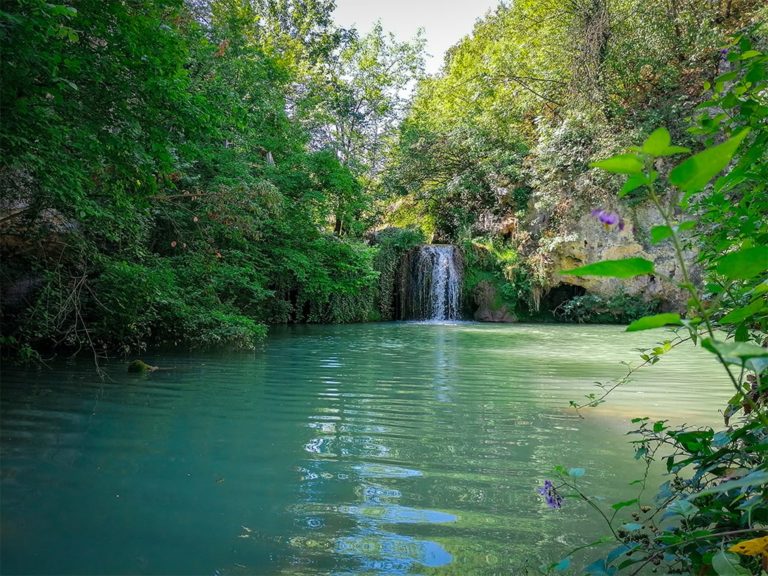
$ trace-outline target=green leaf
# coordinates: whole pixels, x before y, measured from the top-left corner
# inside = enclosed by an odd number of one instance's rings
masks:
[[[720,550],[712,557],[712,566],[718,576],[748,576],[752,573],[742,566],[737,555]]]
[[[748,342],[722,342],[707,338],[702,341],[702,347],[714,353],[718,353],[725,359],[733,363],[739,364],[749,359],[754,358],[768,357],[768,349]]]
[[[741,54],[740,59],[740,60],[744,60],[752,58],[761,55],[761,52],[760,52],[756,50],[748,50]]]
[[[721,324],[737,323],[749,318],[763,309],[765,304],[760,298],[750,304],[741,308],[731,311],[720,319]]]
[[[672,236],[673,235],[673,231],[671,227],[664,225],[659,226],[654,226],[651,230],[651,243],[656,244]]]
[[[638,502],[637,498],[629,500],[615,503],[610,507],[613,509],[618,511],[619,510],[623,508],[628,507]]]
[[[639,331],[658,328],[668,325],[682,325],[680,315],[676,313],[662,313],[660,314],[643,317],[631,323],[626,329],[627,332]]]
[[[573,269],[560,271],[560,274],[566,275],[587,276],[603,276],[619,278],[629,278],[641,275],[654,273],[654,265],[651,261],[641,258],[629,258],[618,260],[605,260]]]
[[[709,148],[685,160],[674,168],[669,175],[669,182],[688,193],[692,193],[702,190],[710,181],[714,177],[728,165],[743,139],[749,134],[749,129],[744,129],[742,132],[720,144]]]
[[[663,154],[659,154],[659,156],[668,156],[685,153],[690,153],[690,149],[686,147],[678,146],[673,145],[666,148]]]
[[[668,515],[678,515],[684,518],[689,518],[696,514],[700,509],[687,500],[677,500],[668,506],[667,509]]]
[[[768,483],[768,471],[762,470],[756,470],[743,477],[722,483],[700,491],[693,495],[692,498],[698,498],[705,495],[721,493],[740,488],[753,487],[755,488]]]
[[[77,15],[77,9],[65,5],[61,5],[47,4],[46,6],[50,11],[51,15],[56,16],[73,17]]]
[[[768,369],[768,357],[763,357],[759,358],[752,358],[746,361],[745,364],[748,369],[759,374]]]
[[[647,138],[642,147],[642,152],[656,157],[669,156],[677,154],[690,152],[690,149],[679,146],[675,146],[671,144],[671,137],[667,129],[662,127],[657,129]]]
[[[599,168],[613,173],[628,174],[638,174],[642,172],[644,165],[640,157],[633,154],[622,154],[589,164],[592,168]]]
[[[768,267],[768,246],[755,246],[757,247],[743,249],[726,255],[720,258],[716,268],[717,272],[725,276],[730,279],[749,279],[765,271]]]
[[[626,182],[620,190],[617,196],[620,198],[625,196],[631,192],[649,183],[649,179],[643,174],[634,174],[628,177]]]
[[[768,292],[768,280],[766,280],[761,283],[755,287],[752,291],[753,295],[759,295]]]
[[[669,132],[665,127],[660,127],[653,132],[645,141],[642,146],[642,151],[653,156],[660,156],[671,144],[671,137]]]

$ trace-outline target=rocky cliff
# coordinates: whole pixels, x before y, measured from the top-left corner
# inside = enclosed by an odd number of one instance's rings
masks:
[[[664,223],[655,208],[639,206],[629,211],[624,207],[625,226],[623,230],[613,227],[606,227],[590,214],[585,214],[573,222],[568,234],[549,241],[545,238],[539,241],[540,250],[547,254],[549,262],[549,287],[553,288],[561,284],[580,286],[590,293],[606,296],[622,291],[646,300],[657,299],[664,310],[684,310],[687,299],[686,294],[675,285],[682,281],[682,274],[671,243],[667,241],[654,245],[649,242],[651,227]],[[573,268],[602,260],[631,258],[640,257],[653,261],[658,274],[641,276],[623,280],[611,278],[560,275],[558,271]],[[698,277],[695,263],[696,247],[689,247],[685,255],[687,264],[691,270],[694,282]]]

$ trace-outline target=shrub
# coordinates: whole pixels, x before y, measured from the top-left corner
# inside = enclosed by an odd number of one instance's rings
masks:
[[[659,302],[655,300],[646,301],[637,296],[630,296],[622,291],[614,295],[607,297],[594,294],[587,294],[575,297],[565,302],[552,312],[555,318],[566,322],[610,324],[628,324],[637,319],[655,312],[659,306]]]
[[[384,320],[394,320],[394,292],[396,288],[398,266],[403,255],[413,247],[426,243],[425,233],[420,229],[415,227],[403,228],[397,228],[391,227],[378,232],[375,237],[375,243],[377,250],[373,263],[374,268],[379,275],[375,298],[375,310],[377,314],[371,319]]]

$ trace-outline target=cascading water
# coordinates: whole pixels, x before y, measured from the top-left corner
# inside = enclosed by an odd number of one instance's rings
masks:
[[[461,283],[462,279],[460,254],[455,246],[448,245],[423,245],[409,252],[401,263],[400,276],[400,318],[420,320],[460,320]]]

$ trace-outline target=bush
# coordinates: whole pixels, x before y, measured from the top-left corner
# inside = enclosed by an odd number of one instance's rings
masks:
[[[627,324],[646,315],[652,314],[658,310],[660,303],[656,300],[645,301],[640,296],[630,296],[622,291],[612,296],[605,297],[594,294],[587,294],[574,297],[559,306],[552,312],[556,319],[566,322],[603,324]]]
[[[462,242],[462,251],[464,255],[464,271],[463,300],[466,307],[472,307],[475,303],[475,293],[480,283],[488,283],[492,288],[496,299],[492,304],[496,310],[505,305],[509,311],[521,312],[530,303],[530,285],[528,273],[521,263],[517,251],[509,243],[491,238],[476,238]]]
[[[415,227],[403,228],[392,228],[383,229],[375,235],[375,244],[377,251],[373,263],[374,268],[379,274],[375,297],[375,310],[377,314],[370,319],[394,320],[394,291],[396,290],[397,272],[401,258],[407,251],[416,246],[426,243],[425,233],[420,229]]]

